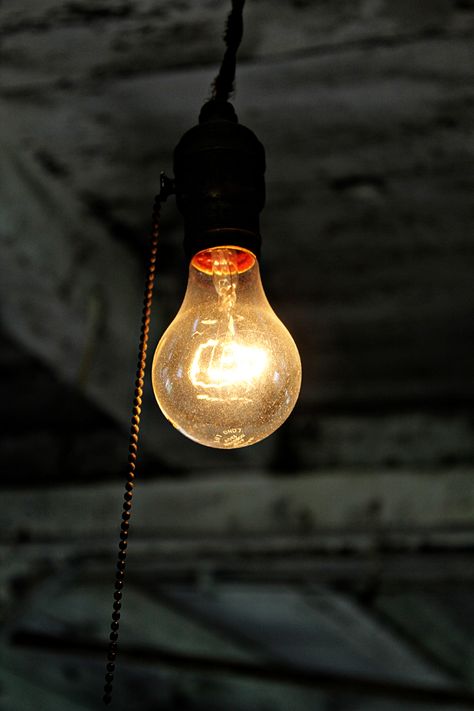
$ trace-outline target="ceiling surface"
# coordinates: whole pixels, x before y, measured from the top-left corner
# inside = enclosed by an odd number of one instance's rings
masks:
[[[253,130],[265,146],[267,202],[262,215],[262,276],[267,297],[298,343],[303,365],[303,386],[295,411],[279,431],[259,444],[231,452],[204,448],[184,438],[161,416],[147,380],[142,417],[142,442],[122,628],[123,658],[116,676],[116,709],[333,710],[474,709],[473,635],[474,451],[474,244],[471,237],[474,214],[474,4],[469,0],[359,0],[355,2],[247,0],[233,103],[241,122]],[[224,1],[108,0],[18,0],[0,4],[0,192],[1,434],[3,525],[0,532],[0,617],[4,623],[0,646],[0,707],[5,711],[79,711],[100,707],[103,651],[112,593],[114,541],[118,530],[151,209],[161,170],[172,174],[172,151],[182,134],[195,124],[223,55],[222,34],[230,4]],[[181,217],[171,198],[163,207],[150,349],[179,309],[186,283]]]

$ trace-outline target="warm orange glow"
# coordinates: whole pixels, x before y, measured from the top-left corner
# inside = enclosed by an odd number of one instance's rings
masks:
[[[224,246],[219,249],[224,249],[233,250],[228,254],[231,255],[229,262],[226,266],[227,270],[229,267],[239,275],[249,270],[255,263],[256,259],[253,253],[247,250],[230,246]],[[218,266],[215,261],[215,254],[216,250],[208,249],[197,253],[192,259],[191,264],[200,271],[209,275],[216,274],[216,270]]]

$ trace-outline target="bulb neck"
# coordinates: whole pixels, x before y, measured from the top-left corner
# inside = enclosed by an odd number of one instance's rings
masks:
[[[265,203],[265,153],[262,145],[253,132],[238,122],[234,109],[229,102],[212,99],[203,106],[198,124],[184,134],[174,151],[174,167],[177,207],[183,215],[185,232],[184,247],[188,261],[201,250],[223,245],[239,247],[250,251],[259,257],[261,241],[259,225],[259,215]]]

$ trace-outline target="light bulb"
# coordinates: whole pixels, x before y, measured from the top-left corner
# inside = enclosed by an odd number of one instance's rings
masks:
[[[177,315],[162,337],[155,352],[152,369],[153,389],[162,412],[177,429],[192,440],[211,447],[231,449],[256,443],[274,432],[286,419],[294,407],[301,385],[301,363],[297,348],[290,334],[271,308],[262,287],[257,260],[251,252],[237,247],[218,247],[198,252],[191,261],[187,288],[183,303]]]

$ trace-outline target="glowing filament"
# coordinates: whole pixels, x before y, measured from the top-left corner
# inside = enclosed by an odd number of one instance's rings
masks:
[[[189,372],[189,376],[193,385],[197,387],[218,389],[245,384],[249,386],[261,376],[267,364],[267,357],[265,351],[257,347],[247,346],[234,342],[221,343],[215,339],[210,339],[204,343],[200,344],[196,350]]]

